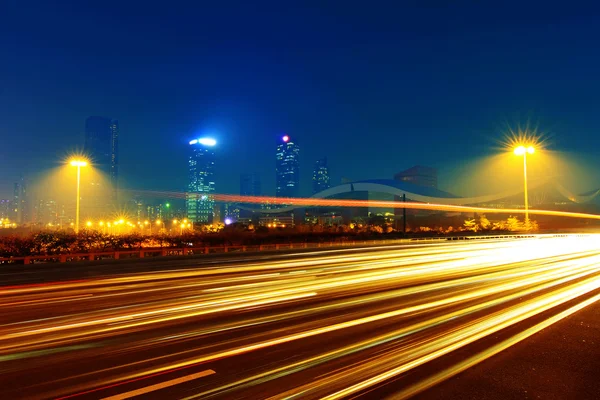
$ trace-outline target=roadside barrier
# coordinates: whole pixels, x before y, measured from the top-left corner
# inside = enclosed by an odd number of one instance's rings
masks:
[[[310,243],[305,242],[297,243],[264,244],[258,245],[205,246],[201,247],[167,248],[151,248],[135,250],[123,250],[107,252],[98,252],[52,255],[31,256],[0,258],[0,264],[31,264],[84,261],[131,259],[138,259],[152,257],[183,256],[192,255],[249,252],[276,251],[299,249],[365,246],[387,245],[426,242],[441,242],[459,240],[519,239],[528,238],[534,238],[542,236],[562,236],[560,235],[495,235],[493,236],[456,236],[377,240],[342,241],[332,242]]]

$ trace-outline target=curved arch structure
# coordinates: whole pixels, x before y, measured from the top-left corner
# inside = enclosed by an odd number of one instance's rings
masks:
[[[315,194],[310,198],[328,198],[339,195],[354,192],[374,192],[387,194],[401,197],[405,194],[407,199],[414,201],[426,203],[441,203],[447,205],[468,205],[479,204],[507,198],[523,193],[522,189],[511,190],[489,195],[479,196],[466,198],[457,196],[450,193],[433,188],[420,186],[396,180],[375,179],[355,182],[339,185],[325,190]],[[277,213],[290,212],[300,206],[287,206],[266,210],[260,210],[249,208],[241,207],[250,210],[267,213]],[[534,189],[543,185],[549,181],[545,180],[530,184],[530,189]]]
[[[558,183],[555,184],[555,185],[559,193],[566,198],[571,201],[577,203],[585,203],[591,201],[597,197],[600,193],[600,189],[593,190],[593,191],[578,195],[576,195],[566,189],[565,187]]]

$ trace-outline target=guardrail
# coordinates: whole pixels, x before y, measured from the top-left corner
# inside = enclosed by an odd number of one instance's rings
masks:
[[[0,258],[0,264],[29,264],[84,261],[131,259],[165,256],[181,256],[211,254],[245,252],[277,251],[282,250],[316,248],[349,247],[360,245],[381,245],[420,242],[439,242],[451,240],[478,240],[501,239],[530,238],[540,236],[538,235],[496,235],[494,236],[468,236],[434,237],[379,240],[369,240],[309,243],[305,242],[297,243],[268,244],[254,245],[209,246],[199,247],[171,248],[153,248],[134,250],[123,250],[107,252],[98,252],[52,255],[30,256]]]

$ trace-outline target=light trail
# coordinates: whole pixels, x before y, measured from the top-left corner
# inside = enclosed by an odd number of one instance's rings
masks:
[[[211,196],[217,201],[252,204],[279,204],[283,206],[277,210],[271,210],[271,212],[280,212],[299,207],[355,207],[378,208],[412,209],[467,213],[500,214],[520,215],[526,213],[524,209],[516,208],[502,208],[482,207],[463,205],[454,205],[439,203],[407,202],[392,201],[358,200],[314,198],[286,198],[267,196],[247,196],[224,194],[215,194]],[[596,214],[537,209],[528,209],[529,214],[560,217],[600,220],[600,215]],[[173,198],[186,199],[186,192],[166,192],[144,191],[142,192]],[[127,190],[134,193],[141,192],[136,190]]]
[[[107,397],[136,392],[144,387],[176,391],[179,398],[343,398],[377,388],[415,368],[431,364],[432,374],[398,394],[407,397],[492,355],[536,331],[529,328],[500,343],[491,343],[488,349],[456,363],[456,367],[435,371],[436,360],[468,345],[571,302],[572,312],[597,299],[600,291],[600,235],[574,236],[538,236],[525,239],[480,241],[410,246],[391,246],[293,254],[284,258],[247,260],[239,263],[182,268],[176,265],[152,272],[139,272],[39,286],[24,285],[0,288],[0,303],[5,311],[0,326],[0,374],[8,379],[4,397],[55,398],[90,392]],[[199,380],[192,392],[185,381],[170,386],[163,383],[178,382],[176,372],[185,369],[190,377],[202,370],[217,370],[219,374]],[[23,387],[10,387],[33,367],[40,379]],[[535,324],[539,328],[555,321],[562,312]]]

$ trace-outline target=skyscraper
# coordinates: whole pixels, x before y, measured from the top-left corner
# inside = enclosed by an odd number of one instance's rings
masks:
[[[240,196],[260,196],[262,193],[261,181],[257,173],[244,173],[240,175]],[[261,207],[257,204],[243,202],[238,204],[237,213],[238,218],[234,218],[235,210],[229,213],[230,220],[235,221],[240,218],[248,219],[252,218],[253,210]]]
[[[9,199],[1,199],[0,202],[0,218],[10,218],[11,216],[10,209],[11,203]]]
[[[276,159],[276,197],[297,197],[299,193],[299,148],[288,135],[284,135],[281,139],[281,143],[277,146]]]
[[[240,175],[240,195],[245,196],[261,196],[261,184],[259,176],[255,173],[244,173]]]
[[[215,190],[215,181],[214,177],[215,165],[215,155],[214,148],[216,141],[210,138],[203,138],[190,141],[191,153],[188,160],[189,176],[188,190],[186,194],[186,202],[187,218],[196,223],[201,223],[208,224],[213,222],[215,204],[213,194]]]
[[[15,181],[13,189],[13,199],[11,203],[11,210],[12,214],[10,217],[14,222],[20,223],[21,219],[21,197],[20,184]]]
[[[90,157],[95,167],[103,172],[109,177],[112,200],[116,202],[116,197],[118,186],[118,167],[119,163],[118,150],[119,125],[117,120],[113,120],[109,118],[97,116],[91,116],[86,119],[85,130],[85,138],[84,151]]]
[[[12,208],[12,215],[9,217],[18,224],[22,224],[30,222],[29,219],[28,199],[27,192],[27,186],[23,177],[20,182],[15,182],[14,185],[13,196],[13,200],[11,204]]]
[[[398,173],[394,175],[394,180],[406,182],[416,185],[421,186],[436,188],[438,183],[437,176],[437,170],[434,168],[423,166],[417,165],[406,170]]]
[[[325,157],[316,161],[315,166],[313,173],[313,194],[317,193],[330,188],[330,179],[329,172],[327,164],[327,158]]]

